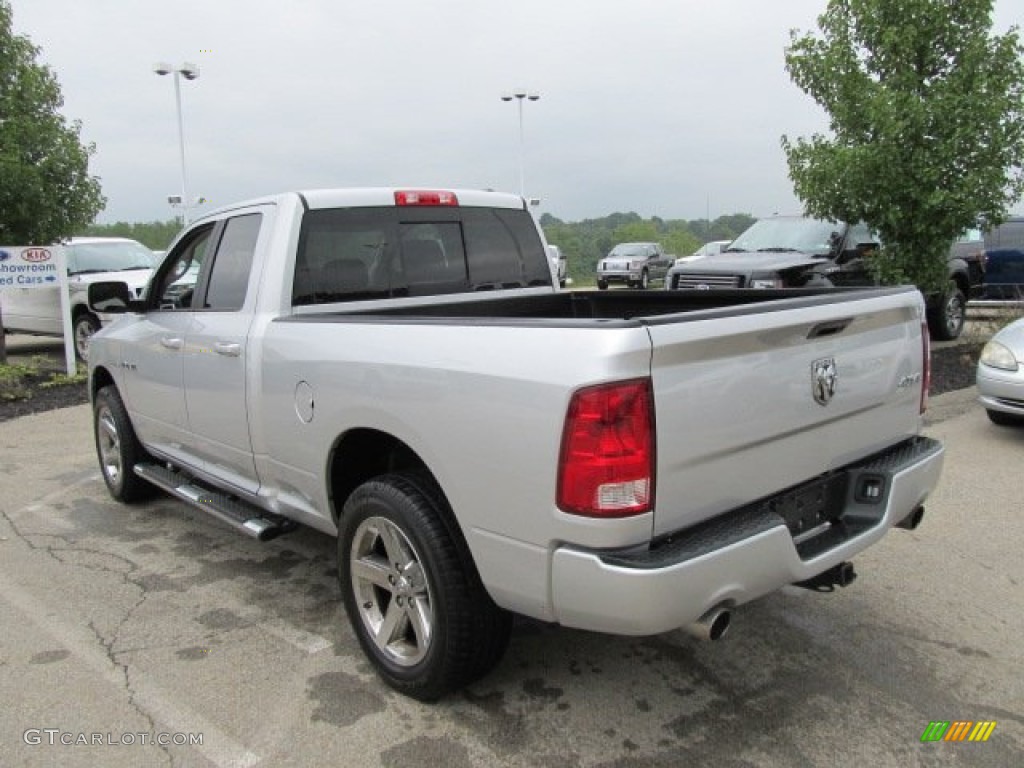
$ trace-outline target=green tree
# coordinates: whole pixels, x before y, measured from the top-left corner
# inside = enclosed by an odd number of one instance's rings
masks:
[[[6,0],[0,0],[0,244],[47,244],[71,236],[74,231],[92,221],[105,203],[98,180],[88,174],[88,159],[95,147],[81,145],[79,122],[68,124],[58,112],[63,103],[59,85],[53,72],[46,65],[35,63],[39,50],[28,38],[13,34],[11,6]],[[6,362],[6,348],[0,315],[0,363]]]
[[[166,221],[136,222],[132,223],[120,221],[112,224],[93,224],[75,233],[88,236],[111,237],[124,237],[136,240],[154,250],[166,250],[173,239],[180,231],[182,227],[180,221],[176,219],[171,219]]]
[[[659,238],[659,232],[655,221],[649,220],[641,220],[620,225],[614,229],[612,236],[616,243],[625,242],[656,242]]]
[[[832,138],[781,139],[796,192],[812,216],[869,223],[887,244],[873,263],[883,283],[910,282],[927,291],[942,291],[946,280],[945,262],[951,240],[980,220],[999,222],[1024,190],[1024,64],[1016,26],[1001,36],[991,36],[992,0],[830,0],[818,23],[822,35],[791,33],[791,44],[786,51],[786,67],[794,82],[828,112]]]
[[[95,147],[80,143],[80,122],[68,123],[58,111],[64,103],[55,74],[47,66],[36,62],[39,50],[28,38],[13,34],[11,6],[6,0],[0,0],[0,161],[0,244],[48,244],[69,236],[92,221],[105,204],[98,179],[89,175],[87,162]]]

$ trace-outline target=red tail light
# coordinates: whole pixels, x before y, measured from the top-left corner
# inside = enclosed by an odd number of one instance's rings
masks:
[[[921,326],[923,355],[922,380],[922,386],[920,402],[920,413],[923,414],[927,411],[931,374],[930,345],[929,331],[927,323],[923,322]]]
[[[396,206],[458,206],[458,201],[456,195],[450,191],[430,190],[401,190],[394,193]]]
[[[586,388],[575,393],[569,405],[563,432],[558,478],[557,503],[564,512],[592,517],[623,517],[645,513],[653,508],[655,443],[653,409],[653,396],[650,379],[638,379]]]

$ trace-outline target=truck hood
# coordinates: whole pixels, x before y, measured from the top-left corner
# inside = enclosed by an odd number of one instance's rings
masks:
[[[676,272],[723,273],[734,274],[743,274],[780,271],[798,267],[812,266],[824,262],[824,258],[802,253],[744,252],[740,253],[724,253],[695,258],[681,264],[677,261],[672,271]]]

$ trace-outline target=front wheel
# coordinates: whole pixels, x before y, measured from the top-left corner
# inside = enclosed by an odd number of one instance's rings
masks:
[[[87,313],[82,313],[76,317],[73,323],[73,334],[75,350],[79,359],[84,362],[88,361],[89,349],[91,338],[100,328],[100,323],[96,317]]]
[[[494,605],[481,582],[462,536],[455,526],[445,500],[433,482],[418,475],[390,474],[370,480],[356,489],[345,504],[339,527],[339,577],[345,609],[362,648],[386,683],[402,693],[423,701],[432,701],[467,684],[490,671],[505,652],[511,629],[511,615]]]
[[[649,280],[650,280],[648,271],[646,269],[642,271],[640,280],[637,286],[641,289],[646,290],[649,288]]]
[[[609,285],[607,281],[603,280],[599,280],[598,279],[597,284],[599,290],[607,290]]]
[[[108,386],[99,390],[95,398],[94,415],[94,435],[97,452],[103,478],[112,497],[119,501],[128,503],[143,500],[154,495],[156,488],[134,473],[135,465],[147,459],[148,455],[136,436],[125,407],[115,386]]]
[[[955,282],[951,281],[947,290],[938,306],[928,312],[928,323],[931,334],[934,339],[942,341],[956,340],[962,333],[966,320],[966,297]]]

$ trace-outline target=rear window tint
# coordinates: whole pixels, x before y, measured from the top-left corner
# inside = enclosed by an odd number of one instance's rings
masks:
[[[550,272],[539,236],[529,211],[515,209],[463,208],[411,208],[379,207],[313,210],[305,214],[300,234],[293,285],[293,305],[303,305],[407,296],[439,295],[448,293],[550,284]]]

